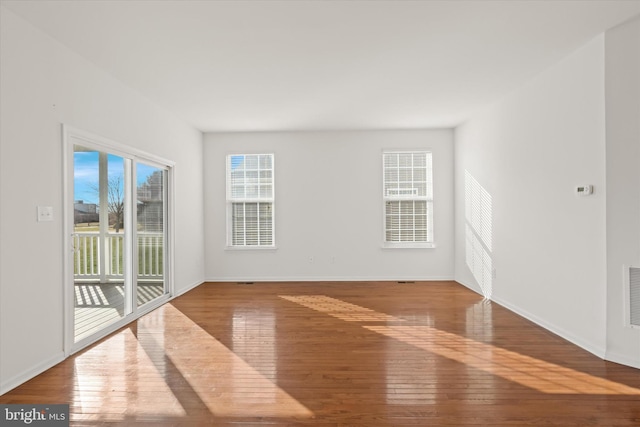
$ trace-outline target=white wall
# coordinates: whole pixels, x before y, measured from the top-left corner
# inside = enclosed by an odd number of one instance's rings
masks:
[[[204,273],[202,157],[202,134],[163,111],[6,9],[1,7],[0,62],[0,116],[2,124],[0,134],[0,236],[0,394],[63,358],[62,207],[62,157],[61,124],[64,123],[175,162],[176,240],[175,284],[178,293],[203,281]],[[37,205],[53,206],[54,222],[37,223],[35,214]]]
[[[484,109],[455,131],[456,223],[455,279],[481,293],[481,281],[490,282],[492,299],[600,356],[605,354],[606,316],[605,208],[604,37],[600,36],[501,101]],[[487,253],[495,272],[495,279],[474,275],[467,264],[467,219],[465,201],[465,172],[469,173],[488,194],[491,205],[490,231],[492,243]],[[594,184],[595,192],[591,197],[577,197],[573,190],[580,184]]]
[[[453,279],[453,154],[451,129],[426,131],[314,132],[216,134],[205,134],[204,154],[205,160],[206,278],[213,281],[280,280],[350,280]],[[383,149],[424,149],[433,149],[434,169],[435,249],[382,249],[382,182],[381,157]],[[276,250],[226,250],[225,171],[225,155],[244,152],[275,153],[275,183],[276,189],[275,214]]]
[[[622,363],[640,368],[640,330],[634,330],[624,326],[623,315],[623,265],[640,266],[640,17],[633,21],[608,31],[605,36],[606,58],[605,67],[606,101],[606,122],[607,234],[607,358]]]

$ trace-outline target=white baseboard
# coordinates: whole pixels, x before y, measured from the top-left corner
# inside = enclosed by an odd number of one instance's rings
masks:
[[[374,277],[368,276],[289,276],[269,277],[261,276],[259,277],[210,277],[206,278],[205,282],[349,282],[372,281],[391,281],[395,282],[400,281],[454,281],[453,277],[449,276],[409,277],[402,277],[394,276],[384,277],[376,276]]]
[[[206,281],[198,281],[191,284],[186,287],[181,289],[178,291],[174,292],[171,299],[178,297],[203,284]]]
[[[632,358],[627,355],[617,353],[613,352],[607,352],[605,356],[605,360],[631,367],[638,369],[640,369],[640,360],[637,358]]]
[[[479,287],[480,286],[475,285],[471,285],[467,283],[457,279],[454,279],[455,281],[465,287],[481,296],[483,296]]]
[[[65,356],[63,350],[61,352],[29,369],[5,381],[0,382],[0,396],[6,393],[27,381],[49,369],[64,360]]]
[[[606,350],[602,347],[595,345],[580,338],[562,328],[524,310],[517,306],[499,298],[493,297],[492,300],[500,305],[521,316],[534,323],[555,334],[577,346],[593,354],[602,359],[605,359]]]

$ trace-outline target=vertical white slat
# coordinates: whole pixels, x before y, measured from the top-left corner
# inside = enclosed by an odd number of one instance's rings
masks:
[[[154,244],[155,252],[155,270],[153,273],[156,275],[160,275],[160,245],[161,245],[160,238],[161,237],[157,236],[156,235]]]
[[[150,250],[150,239],[152,239],[148,236],[145,236],[144,241],[144,250],[145,264],[144,275],[147,276],[150,274],[151,264],[151,257],[152,255]]]
[[[119,236],[118,241],[118,273],[120,276],[124,276],[125,272],[125,267],[124,263],[125,251],[124,252],[125,244],[125,236],[123,235],[124,236]]]
[[[109,236],[109,254],[108,256],[111,260],[111,271],[109,271],[109,275],[113,276],[119,274],[119,242],[117,237],[113,236]]]
[[[105,247],[107,251],[103,259],[107,259],[111,260],[113,257],[113,237],[108,234],[105,236],[106,242]],[[114,265],[110,262],[102,268],[106,269],[105,270],[105,276],[110,277],[113,273]]]
[[[87,275],[93,275],[93,260],[92,256],[93,242],[93,237],[89,236],[85,236],[83,239],[84,245],[84,249],[85,253],[84,253],[86,272]]]
[[[148,243],[147,238],[146,236],[142,236],[139,241],[141,241],[140,249],[141,253],[141,270],[139,273],[140,276],[144,276],[147,275],[147,253],[146,248]]]
[[[78,246],[76,246],[76,256],[78,260],[78,274],[86,274],[86,267],[85,267],[81,264],[82,260],[82,237],[78,236],[76,236],[76,238],[78,242]]]
[[[144,259],[144,237],[139,234],[138,233],[137,239],[138,247],[137,245],[138,257],[138,277],[142,276],[144,273],[145,266]]]
[[[111,261],[110,266],[110,270],[108,274],[112,276],[114,275],[118,275],[120,270],[119,261],[119,239],[115,236],[109,236],[109,249],[110,251],[108,257]]]
[[[148,275],[152,276],[154,275],[156,270],[155,267],[155,263],[156,255],[155,253],[156,237],[152,235],[153,236],[149,236],[150,245],[149,248],[149,256],[150,254],[149,264]]]
[[[87,236],[82,236],[80,240],[81,241],[80,245],[81,249],[81,258],[83,274],[85,275],[89,275],[90,273],[90,268],[88,258],[89,260],[89,255],[87,243]]]
[[[96,244],[95,246],[96,250],[94,252],[94,257],[99,260],[101,256],[102,251],[104,251],[104,249],[99,243],[100,237],[96,236],[92,238],[95,239]],[[100,264],[98,261],[94,274],[101,274],[103,268]],[[92,251],[94,247],[93,242],[92,241]]]
[[[152,236],[147,236],[147,247],[148,251],[147,258],[147,263],[148,263],[146,271],[146,275],[149,276],[153,274],[154,253],[153,252],[154,237]]]
[[[74,235],[73,236],[73,246],[75,251],[74,255],[75,259],[75,273],[79,275],[82,274],[80,260],[81,260],[80,251],[81,251],[80,244],[80,237],[76,234]]]
[[[115,238],[115,258],[116,268],[115,273],[119,276],[123,274],[122,270],[121,259],[121,246],[120,241],[122,240],[119,236]]]
[[[83,236],[80,240],[81,240],[81,255],[83,263],[82,268],[83,268],[83,272],[86,276],[90,274],[90,268],[88,258],[89,260],[89,255],[87,243],[87,236]]]
[[[78,242],[79,240],[79,254],[81,261],[84,260],[84,265],[79,263],[82,274],[88,274],[87,256],[86,243],[86,236],[80,236]]]
[[[94,261],[94,236],[87,236],[85,239],[85,247],[88,252],[87,259],[89,260],[87,263],[87,275],[93,275],[97,273],[95,268]]]
[[[104,244],[101,245],[101,247],[105,248],[106,252],[102,258],[101,256],[101,260],[104,260],[111,256],[112,252],[111,243],[111,237],[108,235],[106,235]],[[109,262],[108,265],[102,265],[101,267],[104,271],[103,277],[104,275],[108,280],[108,276],[111,274],[113,267]]]
[[[152,235],[153,236],[149,236],[150,245],[149,248],[149,256],[150,254],[149,262],[148,276],[152,276],[155,274],[156,270],[155,266],[156,254],[156,237]]]
[[[119,270],[119,247],[117,237],[109,235],[108,239],[109,241],[109,252],[108,257],[111,261],[110,266],[110,271],[107,273],[111,276],[118,274]]]

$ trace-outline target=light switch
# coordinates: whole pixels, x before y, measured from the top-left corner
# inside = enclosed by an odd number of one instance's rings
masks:
[[[580,196],[587,196],[592,194],[593,192],[593,185],[584,185],[576,187],[576,194]]]
[[[49,221],[53,221],[53,207],[49,206],[38,206],[37,209],[37,218],[38,222]]]

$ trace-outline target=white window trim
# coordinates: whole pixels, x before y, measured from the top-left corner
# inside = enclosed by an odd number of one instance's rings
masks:
[[[228,154],[225,158],[226,212],[226,243],[225,250],[234,251],[267,251],[277,249],[276,242],[275,209],[275,153],[260,153],[246,152],[244,153],[234,153]],[[232,156],[253,156],[267,155],[271,156],[272,166],[271,168],[272,172],[271,182],[272,188],[272,198],[260,198],[256,199],[240,198],[235,199],[231,197],[230,164]],[[272,245],[232,245],[232,239],[233,226],[232,209],[233,203],[270,203],[272,212]]]
[[[384,149],[381,157],[382,167],[381,169],[382,173],[382,211],[382,249],[429,249],[436,248],[434,228],[433,227],[433,219],[434,215],[433,208],[434,194],[433,175],[433,151],[430,149],[407,149],[403,150],[389,149]],[[432,195],[431,199],[426,199],[431,204],[431,208],[427,209],[428,235],[432,237],[430,242],[392,242],[386,241],[386,202],[390,200],[385,193],[385,154],[410,153],[417,153],[422,152],[430,154],[432,163],[431,172]],[[426,200],[424,199],[418,199],[408,198],[405,200]]]

